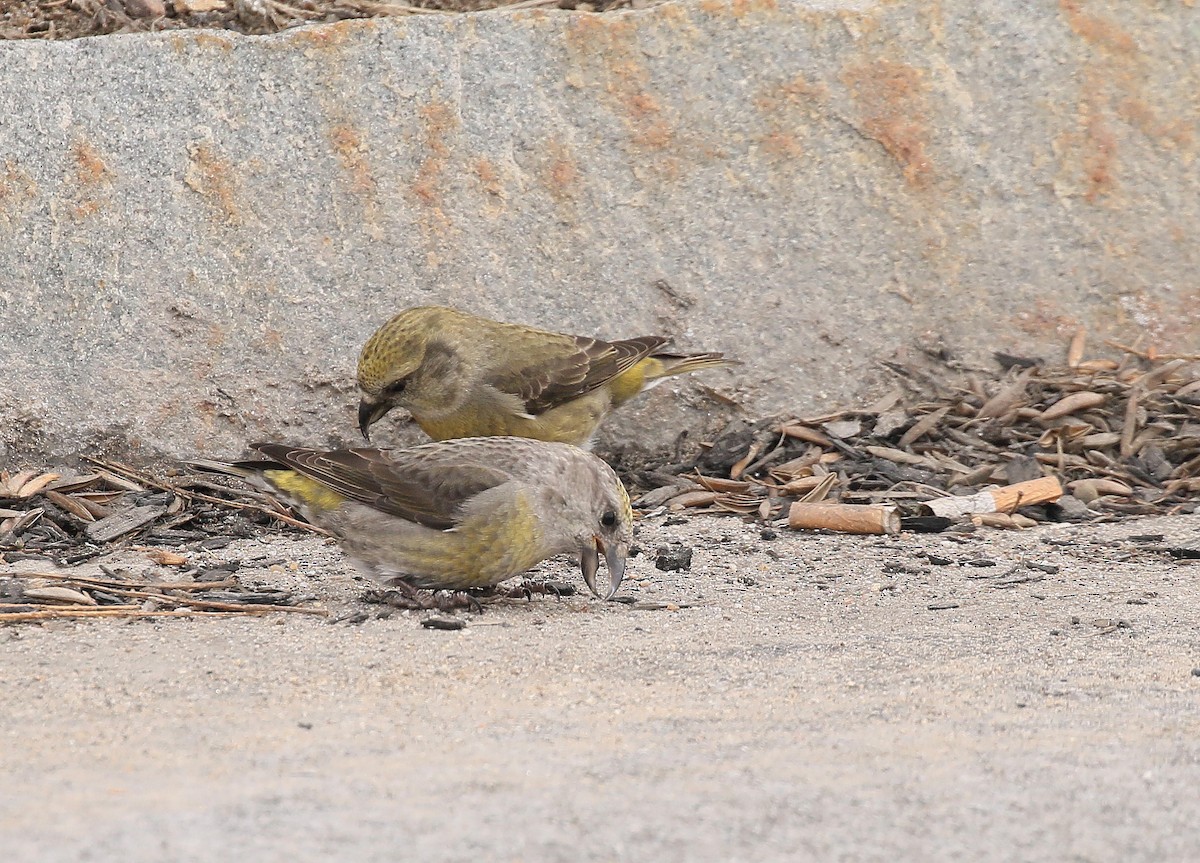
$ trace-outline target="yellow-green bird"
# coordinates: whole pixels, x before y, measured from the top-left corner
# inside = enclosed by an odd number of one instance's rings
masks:
[[[336,535],[345,554],[367,575],[384,583],[420,589],[464,590],[495,585],[558,553],[578,552],[585,582],[594,594],[600,554],[606,557],[610,582],[602,598],[609,599],[621,585],[632,534],[632,515],[628,494],[612,469],[596,456],[573,446],[511,437],[489,437],[437,442],[400,450],[356,449],[325,451],[268,443],[252,445],[268,460],[227,464],[196,459],[192,466],[240,477],[258,488],[278,493],[313,523]]]
[[[368,440],[370,427],[396,406],[406,408],[421,428],[435,440],[467,437],[508,435],[587,446],[597,426],[610,412],[668,376],[730,364],[721,353],[678,355],[659,351],[670,340],[654,335],[610,342],[494,321],[445,307],[418,307],[405,310],[381,326],[364,345],[358,362],[357,381],[363,394],[358,411],[359,427]]]

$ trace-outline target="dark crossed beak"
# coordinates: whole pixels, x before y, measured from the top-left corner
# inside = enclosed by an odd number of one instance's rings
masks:
[[[585,582],[593,594],[605,600],[610,600],[622,584],[626,563],[626,550],[621,544],[613,543],[606,545],[599,536],[593,536],[592,543],[581,550],[581,567]],[[596,588],[596,577],[599,566],[599,554],[604,553],[610,577],[610,587],[606,595],[602,596]]]
[[[382,418],[391,409],[391,405],[384,403],[378,403],[364,399],[360,403],[358,409],[358,425],[365,440],[369,441],[369,427]]]

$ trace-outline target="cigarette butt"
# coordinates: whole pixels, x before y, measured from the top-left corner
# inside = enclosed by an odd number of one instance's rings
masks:
[[[857,505],[826,503],[806,503],[796,502],[791,505],[788,518],[788,526],[795,529],[826,529],[844,533],[867,534],[898,534],[900,530],[900,517],[895,508],[881,505]]]
[[[1045,476],[1037,479],[1005,486],[968,496],[958,496],[935,499],[926,504],[935,515],[954,518],[964,515],[998,512],[1011,513],[1019,507],[1056,501],[1062,496],[1062,488],[1056,476]]]

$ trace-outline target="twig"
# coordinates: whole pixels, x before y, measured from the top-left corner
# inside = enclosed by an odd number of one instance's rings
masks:
[[[236,612],[220,611],[201,611],[187,608],[164,611],[150,611],[125,607],[94,609],[50,609],[43,611],[0,614],[0,623],[72,618],[113,617],[145,618],[162,617],[204,617],[221,618],[242,615],[259,616],[279,609],[272,606],[260,606],[252,605]],[[303,609],[304,613],[325,615],[329,612],[323,609]]]
[[[246,608],[252,607],[278,611],[314,614],[326,614],[325,610],[292,606],[245,603],[247,604],[196,599],[192,597],[178,597],[133,589],[112,587],[106,591],[118,595],[146,599],[156,602],[165,602],[177,605],[182,605],[196,608],[229,611],[241,611]]]
[[[130,588],[131,586],[148,587],[159,589],[188,591],[218,589],[238,586],[238,581],[233,578],[220,581],[202,582],[173,582],[140,584],[136,582],[48,572],[4,572],[1,576],[20,578],[38,578],[69,582],[75,582],[105,588]]]
[[[285,523],[303,530],[327,537],[332,536],[329,532],[309,523],[294,518],[276,510],[263,505],[229,500],[184,489],[161,482],[126,465],[116,462],[111,462],[85,455],[86,460],[117,473],[142,482],[152,487],[175,494],[190,500],[198,500],[233,509],[258,511]]]

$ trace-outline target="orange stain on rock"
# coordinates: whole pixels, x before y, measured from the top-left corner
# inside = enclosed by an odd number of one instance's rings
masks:
[[[1085,129],[1083,156],[1083,164],[1086,188],[1084,198],[1090,203],[1094,203],[1102,196],[1111,192],[1113,188],[1117,146],[1115,138],[1102,113],[1096,109],[1089,113]]]
[[[807,81],[802,74],[798,74],[783,83],[771,84],[761,89],[754,100],[754,105],[763,116],[769,132],[759,138],[760,150],[767,155],[778,158],[796,159],[803,156],[804,150],[801,141],[809,126],[819,121],[828,98],[828,89],[824,84],[814,85]]]
[[[1130,97],[1121,101],[1117,108],[1118,114],[1127,122],[1139,129],[1145,134],[1162,145],[1171,148],[1189,148],[1194,144],[1195,136],[1193,128],[1185,120],[1178,119],[1168,122],[1161,120],[1150,106],[1140,99]]]
[[[638,38],[638,29],[634,20],[612,16],[579,16],[571,21],[566,30],[566,42],[572,65],[579,71],[572,71],[568,79],[577,86],[598,88],[602,92],[623,124],[633,147],[639,150],[662,151],[672,149],[677,134],[666,111],[653,91],[649,73],[644,64],[642,47]],[[671,176],[679,169],[673,157],[667,157],[667,164],[660,166]]]
[[[1096,15],[1083,12],[1079,0],[1060,0],[1060,7],[1074,33],[1089,43],[1114,53],[1128,55],[1136,54],[1139,48],[1133,37],[1122,29],[1112,20]]]
[[[450,153],[449,139],[458,127],[458,122],[450,105],[442,101],[434,100],[418,110],[424,125],[425,146],[427,153],[410,188],[417,200],[426,210],[425,227],[429,232],[439,233],[447,230],[452,226],[442,206],[442,185],[449,161]]]
[[[187,186],[216,206],[224,215],[226,221],[231,224],[238,224],[243,220],[235,190],[234,169],[227,159],[221,156],[211,141],[198,141],[189,146],[190,162],[185,172],[184,180]]]
[[[189,49],[200,48],[217,49],[226,54],[232,52],[232,43],[230,39],[204,30],[194,30],[184,33],[174,33],[170,38],[171,47],[178,54],[185,54]]]
[[[76,221],[81,221],[100,212],[110,199],[109,190],[115,175],[96,148],[80,137],[73,145],[71,151],[74,183],[77,187],[77,192],[70,211],[71,218]]]
[[[752,13],[771,12],[778,10],[778,0],[701,0],[699,7],[702,11],[712,16],[729,15],[739,20]]]
[[[569,199],[575,196],[579,172],[577,163],[565,146],[558,142],[554,142],[550,148],[551,159],[548,170],[548,186],[552,196],[559,200]]]
[[[309,51],[339,50],[345,46],[355,31],[374,29],[374,22],[370,19],[355,19],[317,27],[298,28],[287,33],[287,37],[294,41],[294,45],[303,46]]]
[[[94,185],[103,182],[111,182],[113,174],[96,149],[84,139],[78,139],[72,147],[72,155],[75,161],[77,179],[81,185],[86,186]]]
[[[283,346],[283,332],[275,328],[265,327],[261,335],[260,342],[263,346],[273,352],[279,351]]]
[[[1065,338],[1070,337],[1078,329],[1079,323],[1078,319],[1063,313],[1061,307],[1049,300],[1039,298],[1034,301],[1033,309],[1027,308],[1017,313],[1012,319],[1017,328],[1033,336],[1044,337],[1052,335]]]
[[[351,175],[353,191],[358,195],[374,198],[377,186],[367,161],[362,137],[354,127],[347,122],[342,122],[331,127],[330,136],[334,150],[343,168]]]
[[[803,148],[793,135],[778,131],[775,131],[763,137],[760,143],[763,152],[773,156],[794,159],[802,157],[804,153]]]
[[[493,164],[485,157],[481,157],[475,162],[474,171],[487,194],[497,197],[502,197],[503,190],[498,172]]]
[[[731,14],[736,18],[740,19],[753,12],[775,11],[778,7],[776,0],[732,0],[728,7]]]
[[[5,162],[4,169],[0,176],[0,225],[7,227],[26,213],[29,205],[37,196],[39,189],[33,178],[14,161],[10,159]]]
[[[907,182],[915,188],[925,187],[932,181],[934,172],[928,152],[931,137],[925,93],[926,88],[921,72],[911,66],[891,60],[877,59],[845,68],[841,78],[849,89],[851,96],[859,106],[861,130],[864,134],[880,143],[900,166]]]

